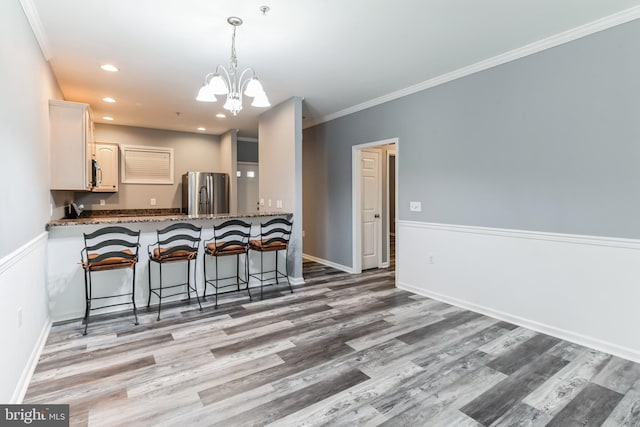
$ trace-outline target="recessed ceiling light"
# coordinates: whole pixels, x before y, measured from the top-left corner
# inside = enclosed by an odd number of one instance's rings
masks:
[[[102,99],[104,100],[102,101],[110,103],[114,103],[117,101],[113,98],[109,97],[106,97]]]
[[[112,117],[108,116],[104,116],[103,119],[108,121],[112,121],[115,119]]]
[[[197,130],[201,131],[205,131],[207,129],[203,127],[198,127]]]
[[[225,118],[226,116],[226,115],[222,113],[218,113],[217,115],[216,113],[216,117],[221,118]]]
[[[103,64],[102,66],[101,64],[101,69],[111,72],[116,72],[120,70],[115,66],[110,64]]]

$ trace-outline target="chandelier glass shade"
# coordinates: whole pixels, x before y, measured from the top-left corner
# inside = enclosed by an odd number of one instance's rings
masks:
[[[239,114],[243,107],[243,103],[242,94],[253,99],[251,105],[254,107],[269,107],[270,103],[264,90],[253,69],[247,68],[238,74],[237,59],[235,41],[236,28],[242,24],[242,19],[235,17],[230,17],[227,21],[233,28],[232,42],[230,63],[228,69],[222,65],[218,65],[215,71],[206,75],[204,84],[197,95],[196,100],[204,102],[217,102],[216,94],[219,96],[226,95],[226,101],[222,107],[229,111],[235,116]]]

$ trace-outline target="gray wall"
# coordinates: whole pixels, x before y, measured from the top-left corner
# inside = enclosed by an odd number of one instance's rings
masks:
[[[128,145],[170,147],[174,149],[174,185],[166,185],[122,184],[119,177],[119,191],[115,193],[75,193],[75,200],[85,205],[85,209],[133,209],[166,208],[180,208],[182,203],[181,177],[185,172],[194,170],[201,171],[223,172],[223,169],[228,162],[221,159],[220,144],[220,137],[211,135],[105,124],[95,124],[95,140],[101,142],[111,142]],[[156,198],[157,206],[150,206],[150,198]],[[99,206],[100,199],[105,200],[106,206]]]
[[[640,21],[634,21],[491,69],[304,130],[303,154],[305,231],[304,252],[344,265],[351,266],[351,145],[399,136],[398,162],[398,219],[431,222],[591,235],[636,238],[640,237],[640,124],[640,55]],[[421,213],[409,212],[410,200],[422,201]]]
[[[236,174],[237,168],[237,130],[231,129],[220,136],[220,164],[219,168],[216,172],[226,173],[229,177],[229,210],[232,214],[237,212],[237,178]]]
[[[237,140],[237,161],[242,162],[252,162],[256,163],[259,161],[258,146],[258,142],[249,141],[243,140]]]
[[[18,1],[3,2],[0,30],[0,79],[2,87],[0,102],[0,198],[0,259],[43,232],[45,224],[49,219],[49,130],[48,99],[54,98],[61,99],[61,93],[48,65],[44,60]]]
[[[26,379],[30,373],[30,362],[40,338],[47,329],[48,317],[47,290],[45,285],[46,243],[45,225],[49,218],[50,205],[49,178],[49,123],[48,100],[63,98],[48,64],[44,59],[18,0],[0,1],[0,94],[0,188],[0,298],[0,330],[4,351],[0,352],[0,402],[19,403],[26,389]]]
[[[259,122],[259,158],[259,190],[260,198],[265,200],[265,206],[260,207],[261,211],[278,211],[293,213],[293,227],[288,254],[289,276],[298,279],[302,278],[302,154],[302,97],[293,97],[260,115]],[[278,199],[282,201],[282,207],[278,208],[276,203]],[[269,206],[269,199],[273,203]]]

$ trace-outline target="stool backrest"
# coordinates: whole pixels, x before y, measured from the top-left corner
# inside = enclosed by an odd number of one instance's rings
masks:
[[[201,227],[188,223],[176,223],[157,231],[157,241],[149,246],[150,253],[152,245],[156,247],[160,256],[165,258],[170,256],[175,253],[179,252],[183,254],[186,252],[192,254],[193,257],[197,256],[199,244],[201,240]]]
[[[240,220],[235,219],[226,221],[218,225],[214,225],[214,239],[215,245],[218,251],[223,251],[228,248],[235,248],[239,246],[247,248],[251,229],[251,224],[245,222]]]
[[[262,244],[266,246],[276,243],[283,243],[288,245],[292,230],[292,222],[284,218],[275,218],[265,223],[261,223],[260,227]]]
[[[140,234],[140,230],[136,231],[120,226],[107,226],[90,233],[83,233],[85,246],[81,251],[81,259],[83,263],[88,262],[88,254],[93,253],[91,259],[92,263],[98,263],[105,260],[113,258],[122,258],[131,260],[133,262],[137,261]]]

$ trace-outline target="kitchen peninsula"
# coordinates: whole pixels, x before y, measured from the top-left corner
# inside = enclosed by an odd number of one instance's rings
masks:
[[[202,227],[202,241],[213,239],[213,226],[230,219],[240,219],[252,224],[252,236],[258,236],[260,232],[259,225],[275,217],[286,217],[290,219],[292,214],[285,212],[257,212],[242,214],[220,214],[204,215],[166,214],[154,215],[147,213],[121,211],[104,216],[91,216],[68,219],[53,220],[48,223],[47,286],[51,321],[59,321],[83,318],[85,305],[84,274],[80,262],[80,252],[84,246],[83,233],[89,233],[108,225],[119,225],[135,230],[141,230],[138,263],[136,269],[136,303],[139,308],[146,307],[148,295],[148,258],[147,247],[157,240],[156,231],[169,225],[173,222],[187,222]],[[94,294],[114,294],[125,293],[130,284],[130,271],[126,272],[116,270],[102,272],[94,281]],[[184,280],[185,266],[170,266],[163,271],[168,283],[172,281],[179,283]],[[196,263],[195,282],[200,295],[203,285],[203,255],[201,250]],[[224,274],[235,270],[235,261],[230,259],[220,261],[220,271]],[[251,272],[259,267],[259,255],[251,253],[249,258]],[[273,267],[266,262],[273,261],[265,259],[265,267]],[[178,301],[187,295],[186,294],[175,297]],[[283,262],[285,253],[278,254]],[[158,303],[152,298],[151,304]]]

